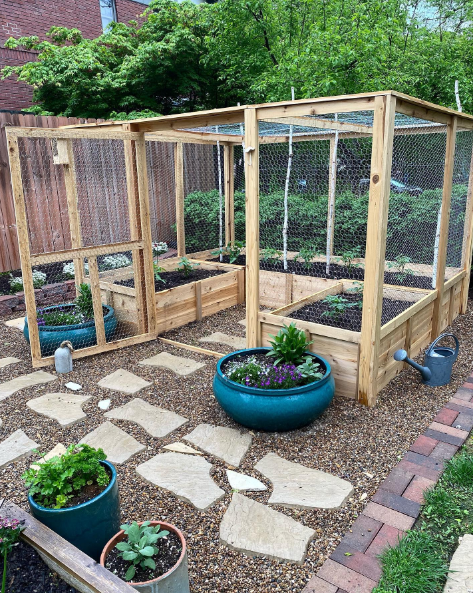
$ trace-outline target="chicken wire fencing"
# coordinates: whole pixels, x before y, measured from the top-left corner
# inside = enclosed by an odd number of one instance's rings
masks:
[[[128,174],[125,155],[126,143],[122,140],[87,138],[55,139],[51,130],[51,137],[18,137],[18,153],[12,157],[12,168],[17,167],[22,179],[17,179],[23,198],[16,211],[19,231],[19,241],[28,243],[30,259],[22,258],[22,274],[14,272],[9,279],[9,293],[14,294],[25,289],[25,299],[29,305],[26,336],[29,340],[32,334],[39,337],[39,350],[32,344],[33,360],[51,356],[63,340],[69,340],[75,350],[96,346],[105,348],[107,344],[147,333],[147,320],[144,246],[137,203],[129,194]],[[31,292],[28,278],[31,272],[34,291]]]

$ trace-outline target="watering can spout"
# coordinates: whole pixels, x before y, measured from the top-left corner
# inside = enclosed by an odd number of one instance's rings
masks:
[[[432,376],[432,372],[428,367],[424,367],[414,361],[408,357],[407,351],[401,349],[394,352],[394,359],[397,361],[403,361],[409,364],[414,368],[420,372],[422,377],[423,381],[429,381]]]

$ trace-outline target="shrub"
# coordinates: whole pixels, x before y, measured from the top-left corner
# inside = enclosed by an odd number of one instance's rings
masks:
[[[307,340],[305,332],[297,328],[295,324],[291,322],[290,326],[284,325],[276,336],[270,335],[270,337],[274,339],[269,341],[272,348],[266,355],[276,359],[274,364],[278,364],[282,362],[293,364],[301,364],[304,360],[304,354],[309,346],[312,342]]]
[[[79,285],[79,293],[75,300],[76,307],[79,313],[83,315],[85,319],[93,319],[94,317],[93,301],[92,296],[90,285],[84,283]]]
[[[46,274],[37,270],[33,270],[32,274],[33,280],[33,285],[35,289],[38,289],[45,285],[47,276]],[[9,281],[12,292],[18,292],[23,291],[23,277],[15,277],[11,275],[10,282]]]

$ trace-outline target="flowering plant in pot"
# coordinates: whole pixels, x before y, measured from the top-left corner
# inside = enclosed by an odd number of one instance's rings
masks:
[[[100,560],[101,565],[113,572],[118,576],[132,585],[136,590],[148,593],[157,593],[164,590],[168,593],[190,593],[188,575],[186,542],[181,532],[174,526],[167,523],[156,521],[147,521],[139,523],[135,521],[130,524],[121,525],[121,529],[104,547]]]
[[[306,425],[323,413],[333,399],[335,386],[329,363],[318,355],[307,350],[312,342],[307,339],[304,331],[297,328],[295,323],[282,327],[277,336],[271,336],[271,348],[257,348],[241,350],[225,356],[218,362],[213,384],[214,393],[217,400],[223,408],[233,419],[247,427],[259,430],[278,431],[291,430]]]
[[[0,517],[0,552],[3,557],[3,571],[1,593],[6,593],[7,569],[7,556],[15,545],[17,545],[21,532],[25,527],[19,520]]]

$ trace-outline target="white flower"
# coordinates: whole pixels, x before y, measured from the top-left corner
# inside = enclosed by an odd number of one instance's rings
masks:
[[[115,255],[111,255],[104,258],[101,265],[102,268],[107,270],[120,268],[125,267],[131,265],[131,261],[126,255],[122,254],[117,254]]]
[[[32,275],[34,289],[35,288],[37,289],[42,287],[46,282],[46,278],[47,278],[46,274],[42,272],[37,270],[33,270]],[[9,283],[11,288],[13,292],[18,292],[23,290],[23,277],[15,277],[11,276]]]
[[[75,271],[74,262],[70,262],[63,265],[63,274],[69,277],[70,278],[74,278],[75,276]],[[84,265],[85,272],[88,273],[89,271],[89,266],[87,262],[85,262]]]
[[[153,242],[152,245],[153,255],[156,257],[167,252],[168,250],[168,246],[166,242]]]

